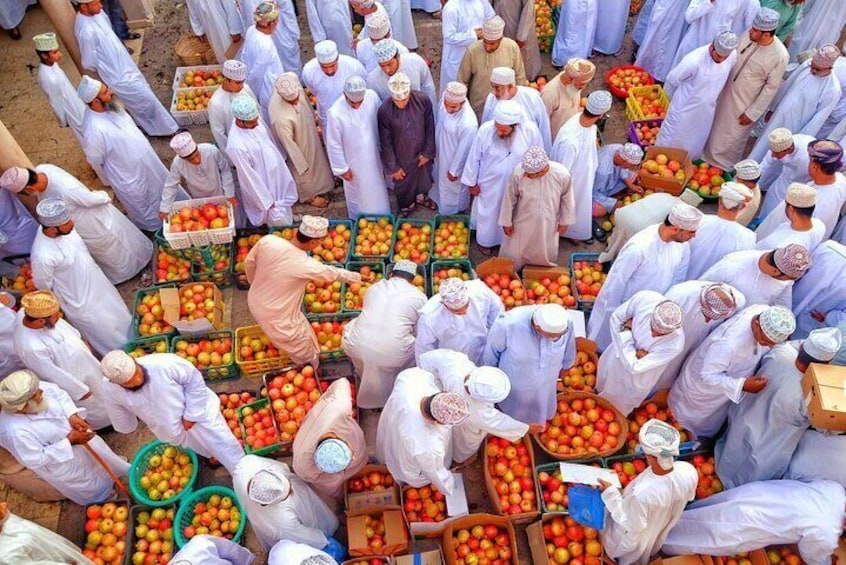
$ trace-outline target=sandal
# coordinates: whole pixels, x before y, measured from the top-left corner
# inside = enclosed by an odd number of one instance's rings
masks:
[[[409,216],[413,211],[415,207],[415,204],[412,204],[412,205],[406,208],[400,210],[399,216],[402,218],[405,218]]]
[[[437,211],[437,206],[428,196],[424,195],[418,195],[416,199],[416,203],[430,210]]]
[[[136,40],[141,38],[141,37],[140,33],[134,32],[129,32],[125,38],[123,39],[126,40]]]
[[[322,195],[318,195],[311,199],[306,204],[313,206],[317,208],[325,208],[329,206],[330,200]]]

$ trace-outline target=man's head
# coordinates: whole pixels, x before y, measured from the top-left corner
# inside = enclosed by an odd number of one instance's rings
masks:
[[[808,337],[804,340],[800,346],[796,363],[804,373],[810,363],[820,363],[827,364],[832,361],[839,351],[842,343],[842,336],[840,330],[834,327],[827,327],[814,330],[809,333]]]
[[[595,73],[595,65],[590,61],[575,56],[568,61],[561,76],[562,83],[566,85],[570,85],[579,90],[584,90],[594,77]]]
[[[242,129],[253,129],[258,125],[259,117],[259,108],[258,104],[254,98],[246,94],[242,94],[235,97],[231,104],[231,109],[236,126]]]
[[[495,16],[483,22],[482,33],[482,39],[484,48],[487,53],[494,53],[500,46],[504,34],[505,22],[500,16]]]
[[[444,92],[444,99],[443,104],[448,114],[455,114],[460,111],[467,98],[467,87],[462,83],[454,81],[448,83]]]
[[[19,370],[11,373],[0,382],[0,406],[5,412],[14,413],[33,414],[44,411],[48,407],[48,403],[43,397],[39,379],[35,373],[29,370]]]
[[[521,161],[521,165],[525,177],[532,179],[540,178],[546,175],[549,171],[550,167],[549,163],[550,159],[543,147],[539,146],[532,146],[524,154]]]
[[[292,490],[290,480],[281,472],[274,468],[270,467],[257,471],[249,481],[247,486],[248,496],[251,501],[261,506],[268,506],[280,503],[287,499],[290,495]]]
[[[570,322],[566,310],[563,306],[556,304],[545,304],[537,308],[532,315],[532,324],[535,331],[541,336],[552,341],[557,341],[568,333],[570,326]]]
[[[378,12],[372,15],[366,20],[365,25],[368,36],[373,44],[374,44],[383,39],[390,37],[391,33],[391,23],[389,18],[386,13]]]
[[[730,31],[720,31],[715,37],[709,49],[710,55],[713,61],[719,64],[725,61],[737,47],[738,43],[738,39],[736,35]]]
[[[807,148],[809,156],[809,161],[808,172],[814,182],[818,182],[828,180],[842,167],[844,151],[842,147],[836,142],[829,140],[815,140],[809,144]]]
[[[780,306],[770,306],[752,320],[752,329],[753,335],[757,343],[763,346],[772,347],[778,344],[785,342],[796,329],[795,319],[791,311],[784,307]]]
[[[788,155],[792,154],[795,150],[792,132],[788,128],[781,127],[771,131],[768,137],[769,148],[774,158],[781,159]]]
[[[39,290],[24,295],[21,300],[21,307],[24,312],[23,324],[28,328],[37,330],[44,329],[52,329],[61,317],[60,304],[58,299],[55,294],[48,290]]]
[[[492,404],[496,404],[505,400],[511,392],[511,383],[508,375],[498,368],[485,366],[475,367],[465,378],[465,389],[471,398]]]
[[[497,100],[511,100],[517,93],[517,89],[515,71],[508,67],[496,67],[492,69],[490,83],[491,81],[491,89],[493,94]]]
[[[785,197],[785,213],[788,219],[792,222],[805,218],[812,219],[815,208],[817,191],[814,187],[801,183],[791,183],[788,187],[787,193]]]
[[[50,32],[37,35],[33,37],[36,51],[42,64],[50,66],[61,61],[62,57],[59,47],[58,41],[55,33]]]
[[[300,225],[296,232],[294,243],[296,246],[306,251],[311,251],[319,246],[328,233],[329,219],[317,216],[304,215]]]
[[[247,68],[246,64],[237,60],[231,59],[224,62],[222,69],[222,74],[224,78],[222,85],[224,91],[232,93],[237,93],[242,91],[247,75]]]
[[[707,322],[723,320],[732,316],[735,312],[738,305],[733,291],[731,287],[722,283],[714,283],[703,287],[700,293],[700,310]]]
[[[503,138],[507,138],[511,136],[516,128],[523,118],[523,112],[519,104],[512,100],[503,100],[498,103],[494,111],[494,117],[495,127],[498,137]]]
[[[399,70],[400,62],[400,56],[396,42],[392,39],[384,39],[373,45],[373,53],[382,71],[389,76],[393,76]]]
[[[665,300],[657,305],[651,317],[650,324],[652,336],[657,337],[669,335],[682,327],[684,314],[680,306],[676,303],[670,300]]]
[[[465,316],[469,307],[470,299],[467,287],[466,282],[459,278],[455,277],[451,277],[441,282],[438,293],[441,300],[441,304],[451,313],[459,316]]]
[[[14,309],[17,303],[17,300],[14,295],[8,292],[4,291],[0,291],[0,310],[3,307],[11,309]],[[2,238],[4,232],[0,231],[0,245],[2,245]]]
[[[588,125],[596,124],[611,108],[612,102],[612,97],[609,91],[600,90],[592,93],[588,96],[587,103],[583,112],[583,121]]]
[[[664,241],[682,243],[686,242],[694,237],[703,217],[703,213],[696,208],[684,202],[678,202],[673,207],[664,222],[662,229]]]
[[[285,72],[278,76],[274,84],[275,90],[283,100],[289,103],[293,103],[299,100],[301,88],[299,79],[295,73],[291,72]]]
[[[821,46],[815,51],[811,60],[810,71],[812,75],[819,77],[826,77],[831,74],[835,63],[841,54],[840,49],[834,44],[829,43]]]
[[[639,443],[653,470],[667,472],[673,469],[674,457],[679,456],[680,433],[672,426],[658,419],[650,419],[640,429],[638,436]]]
[[[128,389],[136,389],[143,385],[145,381],[145,377],[143,369],[135,360],[122,350],[113,350],[105,355],[101,361],[100,366],[101,372],[105,378],[111,382]]]
[[[54,238],[67,235],[73,230],[74,224],[68,212],[66,203],[63,199],[54,197],[41,200],[36,207],[36,212],[44,234],[50,238]]]
[[[763,7],[758,10],[749,33],[752,42],[768,44],[773,38],[778,27],[780,16],[779,12],[770,8]]]
[[[613,159],[614,165],[629,170],[635,170],[639,168],[644,155],[643,149],[635,143],[625,143],[619,150],[615,152]]]
[[[756,187],[761,176],[761,168],[757,161],[750,159],[745,159],[735,164],[736,182],[741,184],[750,189],[754,189]]]
[[[178,157],[195,166],[199,166],[202,160],[198,147],[189,131],[183,131],[176,134],[170,141],[170,147]]]
[[[776,249],[763,255],[759,263],[760,270],[772,278],[783,281],[790,281],[800,279],[811,265],[811,261],[810,254],[804,246],[797,244],[788,244],[787,246]]]
[[[34,170],[21,167],[13,166],[6,170],[0,177],[0,187],[14,194],[23,193],[31,195],[43,192],[47,188],[48,182],[47,176]]]
[[[102,0],[75,0],[78,5],[79,13],[88,16],[93,16],[98,14],[103,10]]]
[[[469,403],[465,397],[457,393],[449,392],[442,392],[423,399],[421,403],[421,412],[426,419],[445,426],[453,426],[458,425],[465,421],[470,415],[470,408]]]
[[[408,76],[402,72],[398,72],[388,79],[388,86],[393,103],[398,109],[405,109],[409,103],[411,94],[411,82]]]
[[[367,85],[363,78],[356,75],[347,78],[344,85],[344,94],[348,104],[353,109],[358,109],[361,105],[365,97],[367,89]]]
[[[101,82],[86,75],[85,74],[82,78],[78,87],[78,94],[84,103],[94,110],[102,112],[112,104],[113,100],[113,93],[106,85]]]
[[[278,25],[280,9],[277,3],[272,0],[266,0],[257,5],[253,14],[253,19],[255,23],[256,29],[268,35],[273,33]]]
[[[371,14],[379,10],[375,4],[375,0],[350,0],[350,3],[353,9],[358,15],[363,16]]]
[[[416,276],[418,275],[419,267],[414,261],[406,260],[403,259],[395,262],[389,274],[389,278],[400,278],[411,284]]]
[[[753,198],[753,193],[746,185],[736,182],[730,181],[725,183],[720,187],[719,196],[719,209],[727,215],[733,218],[740,214],[743,210]]]
[[[334,76],[338,69],[339,52],[336,43],[331,40],[324,40],[317,43],[314,48],[315,52],[315,56],[322,71],[327,76]]]
[[[331,474],[339,473],[347,469],[352,461],[353,455],[352,450],[347,442],[335,437],[324,437],[317,445],[314,451],[314,462],[316,466],[321,472]]]

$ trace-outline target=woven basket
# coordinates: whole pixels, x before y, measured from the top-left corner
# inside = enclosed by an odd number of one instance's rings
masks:
[[[174,50],[184,66],[192,66],[217,63],[216,57],[210,44],[193,35],[184,35],[175,43]]]

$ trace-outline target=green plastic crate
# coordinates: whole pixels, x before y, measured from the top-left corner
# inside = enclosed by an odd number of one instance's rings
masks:
[[[460,259],[456,260],[436,260],[431,263],[429,270],[429,279],[431,287],[431,295],[433,296],[438,293],[439,287],[439,283],[436,283],[435,274],[438,271],[444,269],[458,268],[463,272],[469,275],[469,280],[474,280],[477,278],[472,267],[472,263],[466,259]]]
[[[304,295],[301,307],[303,313],[309,321],[321,321],[331,316],[338,314],[342,312],[343,299],[343,282],[339,291],[339,297],[336,311],[332,312],[309,312],[305,300],[305,295]],[[318,281],[310,281],[315,283]]]
[[[282,226],[269,227],[268,233],[275,235],[278,237],[283,237],[283,239],[287,239],[282,236],[282,233],[287,230],[291,230],[292,238],[295,234],[295,232],[298,228],[301,222],[296,222],[290,225]]]
[[[145,355],[156,353],[156,346],[163,342],[166,346],[166,352],[171,352],[170,346],[170,342],[167,336],[152,336],[154,337],[142,338],[130,341],[124,346],[124,351],[129,354],[138,348],[144,349]]]
[[[234,507],[238,508],[241,518],[238,529],[231,540],[235,543],[239,542],[244,532],[247,520],[246,513],[236,494],[232,489],[226,487],[215,485],[211,485],[198,490],[180,504],[174,520],[174,539],[177,547],[181,549],[188,541],[184,535],[184,529],[191,524],[193,516],[194,507],[201,502],[207,502],[210,497],[215,494],[224,497],[231,497]]]
[[[157,293],[163,288],[177,288],[177,284],[173,283],[166,283],[166,284],[151,286],[140,290],[136,292],[134,300],[132,313],[133,317],[132,322],[133,338],[142,338],[155,337],[151,335],[145,336],[141,336],[139,332],[140,318],[138,314],[138,308],[141,304],[143,298],[150,294]],[[172,331],[160,334],[159,335],[171,337],[177,333],[175,327]]]
[[[685,188],[692,190],[700,197],[707,201],[715,201],[719,199],[719,195],[712,195],[710,194],[706,195],[702,193],[698,190],[686,186]],[[724,171],[722,176],[725,181],[728,182],[733,180],[735,176],[731,171]],[[697,170],[701,164],[706,161],[700,159],[692,161],[693,165]]]
[[[255,411],[270,406],[270,399],[263,398],[251,403],[240,407],[237,410],[239,424],[244,442],[244,448],[246,453],[261,456],[266,456],[274,453],[280,451],[282,444],[278,441],[274,444],[255,450],[246,443],[247,434],[246,433],[246,428],[243,423],[243,410],[246,408],[251,408]],[[280,436],[279,431],[273,415],[271,413],[271,419],[273,422],[273,428],[277,435],[277,440]]]
[[[381,274],[384,280],[385,272],[385,264],[380,261],[349,261],[345,268],[351,271],[360,272],[361,268],[366,266],[370,267],[374,273]],[[362,309],[352,308],[347,308],[345,296],[348,288],[348,284],[344,283],[341,291],[342,313],[347,313],[351,312],[356,313],[360,313]]]
[[[157,281],[158,262],[159,252],[163,251],[180,260],[189,260],[177,255],[177,253],[182,253],[163,247],[165,246],[158,245],[154,250],[151,268],[152,279],[157,284],[180,283],[191,281],[191,271],[190,266],[185,277],[184,278],[176,279],[169,281]]]
[[[232,278],[235,285],[242,290],[248,290],[250,286],[244,271],[237,271],[236,266],[238,247],[237,241],[241,238],[248,238],[254,235],[258,235],[263,236],[268,234],[268,228],[260,227],[262,228],[247,228],[236,231],[236,236],[232,248]]]
[[[392,263],[402,258],[396,252],[396,245],[399,239],[398,234],[402,225],[409,224],[413,227],[418,227],[429,226],[431,230],[430,232],[427,250],[427,256],[425,261],[414,261],[419,264],[426,265],[432,260],[434,239],[434,226],[433,221],[408,218],[403,218],[395,220],[394,229],[394,243],[392,247],[391,258]]]
[[[337,362],[347,359],[347,355],[341,346],[339,349],[327,352],[320,351],[320,361],[331,362]],[[319,323],[334,322],[338,322],[345,323],[357,317],[358,313],[342,313],[340,314],[332,315],[318,321]]]
[[[351,260],[356,261],[376,261],[380,260],[387,261],[392,252],[396,237],[396,229],[394,228],[395,220],[393,214],[362,214],[357,217],[353,225],[352,244],[352,251]],[[381,218],[386,218],[388,222],[392,227],[392,232],[389,244],[389,248],[387,254],[373,255],[360,255],[355,252],[355,242],[357,238],[359,229],[358,225],[360,220],[364,219],[370,222],[376,222]]]
[[[197,343],[202,340],[230,339],[231,343],[231,347],[229,352],[231,356],[230,362],[226,364],[199,369],[206,381],[213,381],[232,380],[239,377],[239,369],[235,362],[235,342],[233,332],[228,330],[224,330],[192,335],[178,335],[171,338],[170,345],[170,351],[174,353],[177,351],[177,344],[181,342],[186,342],[190,344]]]
[[[155,500],[148,498],[147,493],[138,483],[147,469],[150,458],[163,453],[165,449],[172,445],[156,440],[141,448],[137,453],[131,465],[128,478],[130,491],[134,500],[140,504],[153,507],[164,507],[178,502],[186,497],[193,489],[197,480],[199,468],[198,456],[192,450],[179,446],[173,446],[179,451],[186,454],[190,457],[192,465],[192,474],[187,485],[175,496],[167,499]]]
[[[443,261],[450,260],[469,259],[470,241],[470,215],[455,214],[453,215],[437,215],[434,220],[434,230],[436,234],[437,231],[443,223],[450,222],[459,222],[464,224],[467,229],[467,236],[464,242],[467,246],[467,253],[456,257],[450,256],[439,256],[433,250],[432,261]]]
[[[166,511],[171,510],[174,512],[172,526],[175,531],[175,523],[176,505],[170,505],[158,508],[139,504],[136,504],[130,507],[129,514],[127,537],[128,541],[125,552],[126,558],[124,562],[126,565],[130,565],[132,554],[135,553],[135,545],[138,540],[135,532],[138,525],[138,515],[142,512],[151,512],[157,509],[162,509]],[[175,546],[170,553],[171,557],[177,552]]]
[[[350,239],[348,240],[347,251],[344,257],[339,260],[331,261],[326,261],[321,258],[316,257],[312,251],[312,258],[321,262],[335,266],[343,267],[346,262],[349,261],[352,251],[354,239],[353,238],[353,223],[349,220],[329,220],[329,232],[330,232],[339,225],[345,225],[349,231],[350,235]]]

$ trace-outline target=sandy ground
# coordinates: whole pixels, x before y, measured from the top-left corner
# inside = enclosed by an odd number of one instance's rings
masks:
[[[0,93],[0,117],[34,164],[48,162],[61,166],[79,177],[93,188],[102,188],[88,165],[71,131],[58,127],[47,102],[36,83],[37,59],[32,49],[31,36],[52,29],[41,8],[36,7],[28,14],[21,27],[25,39],[14,43],[4,34],[0,34],[0,72],[4,86]],[[140,55],[140,66],[157,95],[166,106],[170,104],[172,79],[179,61],[172,48],[180,36],[190,31],[185,4],[168,0],[158,0],[155,26],[146,30]],[[0,500],[8,500],[14,512],[57,531],[78,544],[83,540],[83,511],[73,503],[38,504],[0,485]],[[425,13],[415,11],[414,19],[420,44],[419,53],[432,62],[432,74],[438,78],[442,40],[440,21]],[[225,292],[227,327],[236,328],[254,323],[246,306],[246,293],[228,288]],[[464,472],[471,512],[482,512],[490,509],[484,489],[481,466],[477,462]],[[104,436],[115,451],[131,459],[138,448],[153,438],[145,428],[128,435],[108,433]],[[625,141],[627,123],[622,102],[616,100],[603,136],[606,143]],[[631,45],[629,38],[619,57],[596,56],[597,74],[591,89],[600,89],[607,69],[630,61]],[[299,2],[302,56],[305,63],[314,55],[306,21],[303,2]],[[225,471],[203,466],[199,485],[232,483]],[[259,385],[256,380],[241,380],[214,386],[217,391],[256,390]],[[371,446],[374,442],[378,413],[363,410],[362,423]],[[169,164],[173,157],[166,138],[153,138],[151,142],[162,160]],[[342,194],[338,192],[331,207],[323,213],[331,217],[346,217]],[[518,527],[520,563],[531,563],[523,527]],[[599,249],[599,245],[573,247],[562,244],[559,264],[565,264],[571,252]],[[120,286],[121,292],[130,304],[141,282],[136,279]],[[208,126],[194,126],[189,129],[198,141],[213,141]],[[323,367],[326,373],[340,376],[349,375],[352,371],[348,364]],[[248,526],[244,544],[266,560]],[[61,65],[75,84],[80,78],[68,57]],[[543,73],[551,78],[557,73],[545,54]],[[474,246],[471,259],[476,263],[484,259]],[[296,215],[314,211],[305,206],[296,206]],[[432,542],[417,542],[415,548],[431,547]],[[417,211],[415,216],[430,217],[432,212]],[[544,456],[538,455],[538,463],[546,462]],[[337,537],[345,538],[342,527]]]

